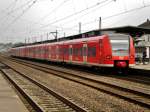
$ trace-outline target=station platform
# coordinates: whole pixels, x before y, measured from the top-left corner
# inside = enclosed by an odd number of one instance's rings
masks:
[[[144,64],[146,65],[142,64],[136,64],[136,65],[130,68],[130,69],[133,73],[138,74],[149,76],[150,76],[150,64]]]
[[[142,64],[137,64],[134,66],[130,68],[136,69],[145,70],[150,70],[150,64],[144,64],[146,65]]]
[[[0,112],[29,112],[27,108],[25,107],[23,103],[19,97],[11,87],[11,86],[2,75],[0,72]]]

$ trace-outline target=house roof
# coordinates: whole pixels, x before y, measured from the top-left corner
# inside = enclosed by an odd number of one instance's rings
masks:
[[[150,28],[146,28],[133,26],[123,26],[121,27],[107,28],[99,30],[95,30],[94,32],[107,31],[114,31],[116,33],[123,33],[128,34],[134,37],[136,36],[140,36],[139,37],[143,35],[144,34],[150,34]]]
[[[148,18],[147,21],[137,26],[145,28],[150,28],[150,20]]]

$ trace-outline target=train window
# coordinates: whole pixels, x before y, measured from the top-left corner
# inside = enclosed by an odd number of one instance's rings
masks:
[[[60,48],[56,47],[56,55],[58,55],[59,51],[59,49]]]
[[[115,56],[128,56],[129,54],[129,44],[130,40],[129,42],[129,36],[127,35],[123,35],[119,34],[121,35],[110,35],[110,41],[112,48],[112,55]]]
[[[82,56],[82,48],[73,48],[73,55],[76,56]]]
[[[59,55],[60,55],[64,54],[62,52],[62,48],[59,48]]]
[[[81,56],[83,55],[83,51],[82,53],[83,49],[81,48],[79,48],[79,50],[78,55]]]
[[[54,55],[54,49],[55,48],[51,47],[51,55]]]
[[[72,55],[72,48],[69,48],[69,55]]]
[[[91,57],[96,57],[96,46],[92,47],[88,47],[88,56]]]
[[[87,50],[87,47],[83,47],[83,56],[86,56],[87,55],[87,51],[86,53]]]
[[[75,48],[73,48],[73,55],[76,56],[77,56],[77,49]]]
[[[64,48],[64,55],[69,55],[69,48]]]

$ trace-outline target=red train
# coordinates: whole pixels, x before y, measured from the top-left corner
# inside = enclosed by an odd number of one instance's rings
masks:
[[[85,66],[104,67],[126,68],[127,68],[134,65],[135,63],[135,50],[133,42],[133,40],[130,36],[122,34],[109,34],[111,35],[92,36],[94,37],[83,38],[70,40],[55,42],[41,44],[29,45],[18,47],[12,48],[11,51],[11,55],[14,56],[18,57],[29,58],[45,60],[59,62],[63,62],[73,64],[81,65]]]

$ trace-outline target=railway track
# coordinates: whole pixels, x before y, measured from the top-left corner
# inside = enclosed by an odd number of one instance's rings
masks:
[[[84,112],[88,111],[86,110],[82,107],[78,106],[74,103],[72,102],[68,99],[63,96],[62,96],[54,91],[49,89],[49,88],[39,82],[38,82],[27,76],[19,72],[14,69],[7,66],[8,67],[1,68],[1,70],[5,76],[14,86],[27,100],[37,112],[46,112],[50,111],[61,112],[73,112],[77,111],[78,112]]]
[[[70,80],[74,82],[79,83],[81,84],[95,89],[115,96],[128,101],[142,106],[145,107],[150,108],[150,95],[149,90],[145,90],[148,92],[143,92],[138,90],[138,92],[136,89],[126,88],[116,84],[117,85],[109,83],[98,80],[93,79],[88,77],[86,77],[82,74],[83,75],[72,73],[67,71],[63,71],[56,69],[48,67],[50,68],[48,68],[44,66],[38,65],[32,62],[28,63],[24,61],[19,61],[21,62],[15,61],[15,63],[22,64],[22,65],[30,67],[34,69],[38,69],[39,70],[56,76],[61,77],[65,79]],[[10,66],[9,64],[8,66]]]
[[[150,79],[149,75],[144,75],[144,76],[140,74],[136,75],[134,75],[136,74],[132,72],[128,75],[121,75],[123,76],[108,74],[110,75],[106,74],[103,74],[94,70],[91,70],[90,68],[90,70],[82,68],[74,67],[73,66],[73,70],[80,71],[81,72],[88,73],[90,75],[99,75],[100,74],[102,76],[109,77],[122,80],[129,81],[130,81],[143,84],[148,85],[150,85]],[[44,67],[50,68],[50,65],[45,66],[47,65],[46,64],[36,63],[38,62],[25,61],[21,59],[17,59],[13,58],[11,59],[15,61],[16,60],[24,62],[28,62],[32,64],[39,65],[37,66],[42,65],[43,66],[44,64]],[[65,69],[68,68],[66,69],[71,69],[71,67],[69,67],[65,66],[64,70]],[[62,66],[57,66],[60,67],[62,68]]]
[[[148,85],[150,85],[150,81],[149,77],[145,77],[141,75],[142,76],[131,76],[117,77],[118,78],[124,80],[131,81],[143,84]]]
[[[87,73],[90,75],[99,75],[100,74],[101,76],[108,77],[121,80],[130,81],[146,85],[148,85],[149,87],[150,83],[150,77],[141,75],[131,75],[133,74],[121,76],[117,75],[110,75],[112,74],[109,75],[105,74],[101,74],[98,72],[98,73],[95,71],[86,70],[82,69],[78,68],[80,69],[76,68],[72,68],[75,69],[77,71],[81,71],[79,72],[84,74]],[[55,67],[53,66],[48,65],[35,62],[27,61],[19,59],[15,59],[13,58],[11,59],[15,61],[16,60],[27,63],[30,63],[38,66],[41,65],[39,66],[44,67],[50,69],[51,67]],[[62,68],[65,70],[66,70],[66,68]],[[59,65],[58,68],[60,67]],[[57,69],[56,67],[55,69]]]

